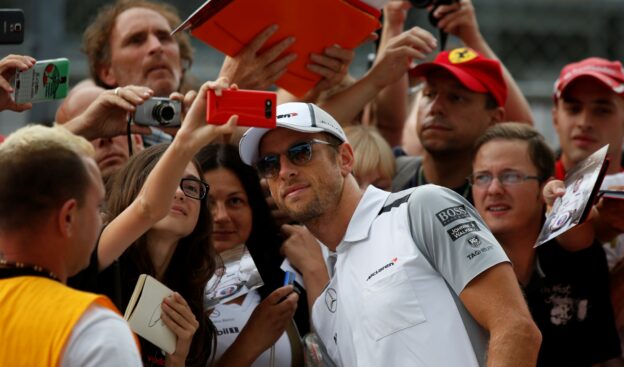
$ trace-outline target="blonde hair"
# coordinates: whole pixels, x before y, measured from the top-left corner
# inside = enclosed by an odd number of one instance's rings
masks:
[[[354,151],[355,159],[353,170],[356,176],[362,176],[372,172],[378,171],[384,176],[392,178],[395,172],[395,159],[390,146],[375,127],[357,125],[345,127],[344,130],[348,140]]]
[[[10,134],[0,146],[3,151],[15,154],[26,154],[40,150],[43,151],[50,148],[57,147],[62,147],[72,151],[80,156],[93,158],[95,154],[92,144],[84,138],[73,134],[68,130],[60,126],[49,127],[41,125],[27,125]]]

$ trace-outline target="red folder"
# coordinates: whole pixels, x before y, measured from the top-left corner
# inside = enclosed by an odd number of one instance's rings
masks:
[[[325,48],[336,44],[343,48],[352,49],[362,43],[370,33],[380,27],[378,10],[358,0],[209,0],[172,32],[189,29],[194,36],[229,56],[234,56],[258,34],[272,24],[279,24],[279,29],[265,44],[261,52],[287,37],[294,36],[297,40],[284,53],[296,53],[298,57],[288,67],[287,71],[275,84],[301,98],[321,79],[319,75],[307,70],[306,65],[311,63],[309,55],[313,53],[322,54]]]

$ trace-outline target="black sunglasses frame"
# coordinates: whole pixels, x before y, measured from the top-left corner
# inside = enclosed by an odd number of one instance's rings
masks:
[[[295,165],[300,166],[304,165],[311,161],[313,156],[313,150],[312,146],[315,144],[320,144],[332,146],[336,147],[336,144],[318,139],[309,139],[311,140],[302,141],[295,143],[288,148],[285,153],[278,154],[276,153],[268,154],[260,158],[255,165],[260,177],[270,179],[277,177],[281,168],[280,165],[280,156],[285,155],[290,162]],[[305,160],[301,161],[296,158],[302,151],[306,153]],[[302,148],[305,148],[305,152]]]
[[[186,196],[193,199],[199,200],[203,200],[207,195],[210,189],[210,188],[209,184],[200,180],[196,178],[190,177],[185,177],[187,178],[182,178],[180,181],[180,188],[184,194]],[[184,187],[184,183],[188,181],[199,183],[201,187],[202,185],[204,189],[203,193],[196,197],[196,196],[189,195],[185,190]]]

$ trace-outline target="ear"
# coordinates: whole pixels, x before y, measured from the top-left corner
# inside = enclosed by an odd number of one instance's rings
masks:
[[[78,213],[78,204],[76,199],[68,199],[62,206],[58,213],[57,219],[59,232],[64,238],[70,238],[73,236],[76,224]]]
[[[555,101],[555,105],[553,106],[551,110],[553,125],[556,129],[558,125],[557,113],[558,109],[557,111],[558,106],[556,104],[559,102]]]
[[[142,137],[140,134],[132,134],[134,149],[135,153],[136,152],[143,150],[144,148]]]
[[[496,123],[503,122],[505,117],[505,112],[504,108],[499,106],[492,110],[490,117],[491,116],[489,127],[490,126],[492,126],[496,124]]]
[[[117,82],[113,72],[112,67],[111,65],[100,65],[98,68],[97,74],[99,79],[105,84],[110,87],[114,87],[117,86]]]
[[[355,160],[352,146],[346,142],[339,146],[338,155],[338,163],[340,167],[341,172],[344,177],[352,173]]]

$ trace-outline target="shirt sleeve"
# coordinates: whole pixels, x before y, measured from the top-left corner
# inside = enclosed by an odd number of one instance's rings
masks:
[[[408,213],[412,235],[417,246],[427,258],[432,266],[442,275],[458,296],[473,278],[495,265],[509,260],[504,251],[492,234],[474,207],[461,196],[449,189],[434,185],[426,185],[417,188],[413,191],[408,201]]]
[[[134,339],[128,325],[119,315],[108,309],[94,304],[84,314],[74,327],[62,359],[61,367],[81,366],[88,367],[102,366],[106,367],[131,366],[142,366],[141,357]]]

